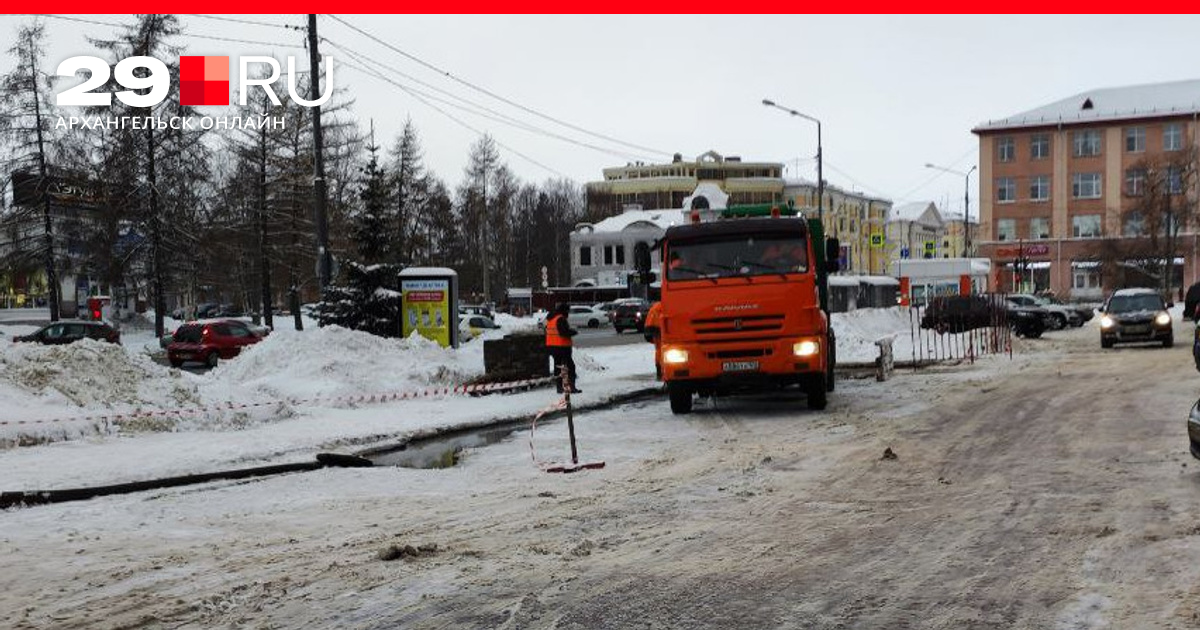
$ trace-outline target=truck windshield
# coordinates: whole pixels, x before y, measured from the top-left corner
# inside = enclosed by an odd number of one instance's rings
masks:
[[[666,275],[669,281],[742,276],[776,275],[788,273],[806,272],[808,268],[806,237],[789,234],[770,234],[766,235],[752,235],[671,243],[667,252]]]

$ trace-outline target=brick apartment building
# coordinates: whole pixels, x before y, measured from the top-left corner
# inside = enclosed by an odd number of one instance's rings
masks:
[[[1092,90],[999,120],[984,123],[971,130],[979,137],[980,193],[981,207],[977,254],[992,260],[993,286],[999,290],[1050,291],[1062,297],[1095,301],[1113,289],[1128,285],[1155,286],[1156,279],[1125,271],[1134,265],[1103,263],[1102,246],[1119,247],[1148,236],[1142,217],[1133,210],[1147,186],[1146,162],[1164,163],[1185,156],[1195,172],[1194,147],[1200,146],[1200,80],[1195,80]],[[1172,287],[1187,286],[1200,280],[1196,221],[1179,221],[1179,236],[1172,268]],[[1183,214],[1197,214],[1196,179],[1176,172],[1162,178]],[[1022,269],[1013,265],[1018,257],[1029,261]]]

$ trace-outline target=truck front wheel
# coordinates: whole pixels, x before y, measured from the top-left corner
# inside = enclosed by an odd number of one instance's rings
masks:
[[[672,412],[678,415],[691,413],[693,404],[693,393],[691,389],[685,385],[678,383],[668,383],[668,393]]]

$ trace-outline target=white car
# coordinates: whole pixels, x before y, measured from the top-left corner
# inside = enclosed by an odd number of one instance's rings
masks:
[[[490,318],[480,315],[470,315],[461,318],[459,326],[461,338],[465,341],[475,338],[488,330],[502,328]]]
[[[602,311],[591,306],[583,305],[571,305],[568,315],[568,324],[574,328],[596,328],[610,324],[607,315]]]

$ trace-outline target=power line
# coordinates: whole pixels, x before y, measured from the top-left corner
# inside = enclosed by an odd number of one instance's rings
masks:
[[[824,164],[835,172],[839,173],[841,175],[864,192],[873,193],[877,196],[882,198],[889,199],[891,195],[888,195],[879,190],[861,183],[855,179],[849,174],[830,163],[828,159],[824,159]]]
[[[627,142],[574,125],[520,104],[481,87],[459,78],[448,71],[439,68],[405,51],[400,49],[335,15],[330,14],[327,16],[365,37],[431,70],[467,87],[518,109],[568,128],[594,137],[649,153],[667,156],[672,156],[672,152],[654,149]]]
[[[623,159],[630,160],[646,159],[642,156],[635,156],[577,140],[533,125],[512,117],[488,107],[475,103],[442,89],[410,76],[385,64],[372,60],[357,52],[328,38],[322,38],[322,40],[349,55],[361,65],[372,64],[394,72],[414,82],[461,102],[458,103],[422,92],[409,86],[404,86],[377,73],[370,75],[386,81],[410,94],[421,94],[427,98],[464,111],[527,131],[566,142]]]
[[[291,48],[304,48],[300,45],[258,40],[250,40],[185,32],[180,32],[176,36],[180,37],[204,39],[254,45]],[[110,22],[53,14],[17,14],[24,16],[49,18],[117,28],[125,28],[130,25],[120,23]]]
[[[909,199],[912,194],[924,188],[935,180],[946,173],[938,171],[926,179],[904,195],[894,200],[898,202]],[[949,164],[951,167],[955,167],[964,159],[978,149],[973,146]]]
[[[443,109],[431,103],[408,88],[374,71],[360,67],[351,63],[342,62],[346,66],[385,81],[399,88],[427,106],[472,132],[480,136],[486,135],[484,132],[471,126]],[[493,138],[496,145],[536,166],[566,179],[572,178],[520,152]]]
[[[284,29],[299,31],[305,30],[304,27],[284,24],[280,24],[246,19],[242,18],[232,18],[223,16],[199,14],[183,14],[190,17],[194,17],[212,20],[216,20],[228,22],[262,26]]]

